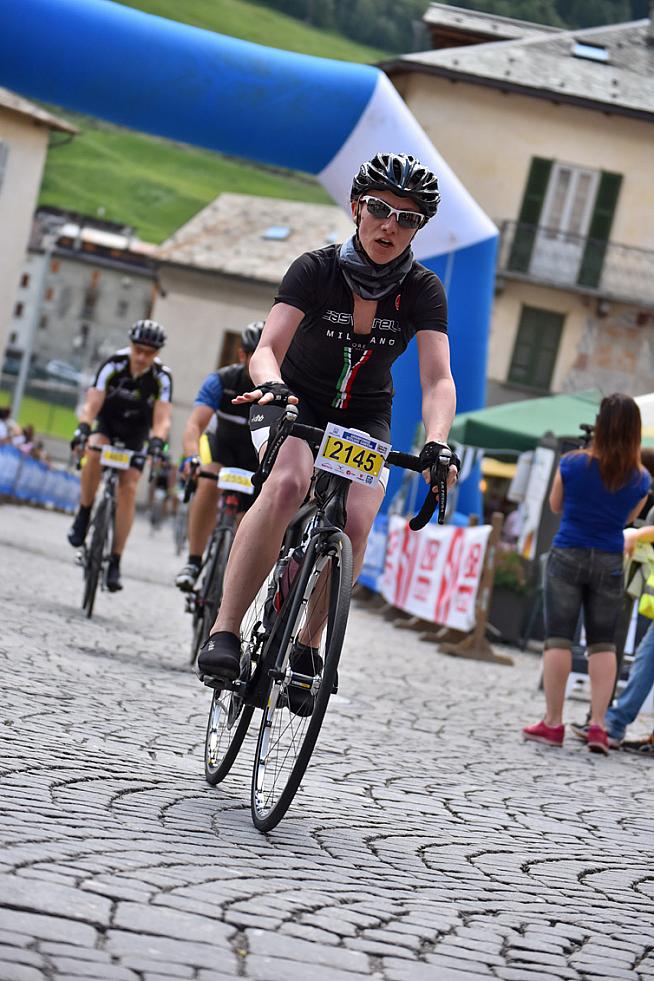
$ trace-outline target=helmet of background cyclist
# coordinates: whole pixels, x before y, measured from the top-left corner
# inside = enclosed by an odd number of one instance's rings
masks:
[[[254,353],[261,337],[265,322],[263,321],[256,321],[251,323],[244,328],[241,335],[241,345],[245,353]]]
[[[362,164],[353,181],[350,197],[352,201],[357,200],[360,196],[375,190],[387,190],[398,196],[411,199],[429,220],[436,214],[440,200],[437,177],[413,156],[399,153],[377,153],[372,159]]]
[[[156,349],[162,348],[166,342],[167,338],[164,328],[156,321],[147,319],[143,319],[134,323],[129,332],[129,337],[131,341],[138,344]]]

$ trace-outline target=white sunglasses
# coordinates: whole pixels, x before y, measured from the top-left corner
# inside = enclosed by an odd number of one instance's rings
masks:
[[[360,197],[360,201],[365,202],[369,213],[374,218],[380,220],[384,220],[393,215],[394,215],[399,226],[406,229],[416,230],[422,227],[426,222],[426,217],[418,212],[403,210],[399,210],[390,206],[387,202],[370,195]]]

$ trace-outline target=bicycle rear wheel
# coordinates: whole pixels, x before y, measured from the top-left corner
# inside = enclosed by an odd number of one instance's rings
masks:
[[[314,551],[308,554],[298,574],[281,644],[283,648],[282,669],[287,669],[292,648],[303,638],[313,637],[317,653],[312,655],[310,668],[302,667],[306,678],[312,673],[313,708],[308,715],[297,714],[298,703],[293,694],[307,693],[306,683],[299,687],[288,683],[288,676],[270,681],[255,754],[251,793],[252,818],[256,827],[263,832],[271,831],[284,816],[300,785],[315,746],[334,685],[348,618],[352,586],[352,557],[350,540],[343,534],[333,537],[330,552],[320,556]],[[325,624],[318,644],[315,634],[321,623]]]
[[[208,637],[212,626],[215,620],[222,597],[224,577],[226,567],[234,536],[232,528],[224,528],[217,533],[202,581],[197,601],[197,605],[193,623],[193,635],[191,649],[191,664],[194,664],[202,645]]]
[[[187,534],[188,506],[180,502],[178,505],[173,524],[173,533],[175,552],[176,555],[180,555],[182,552],[186,543]]]
[[[93,520],[90,545],[87,551],[84,572],[85,581],[82,607],[86,614],[87,618],[91,618],[93,611],[96,594],[102,567],[103,554],[112,516],[110,502],[104,497],[98,506]]]
[[[230,690],[215,691],[212,699],[205,741],[205,778],[212,786],[222,781],[231,769],[247,733],[257,701],[257,693],[260,683],[263,648],[268,637],[266,606],[274,591],[274,570],[264,582],[245,615],[241,629],[241,670],[240,681],[245,682],[252,681],[248,691],[247,704],[242,696]]]

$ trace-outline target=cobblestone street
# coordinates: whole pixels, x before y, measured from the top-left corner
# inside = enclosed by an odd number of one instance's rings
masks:
[[[172,581],[177,565],[169,526],[152,538],[146,521],[138,520],[123,565],[125,590],[117,595],[99,593],[91,622],[81,614],[82,574],[64,537],[71,519],[59,514],[1,505],[2,592],[0,758],[0,980],[222,981],[236,977],[275,981],[477,981],[654,980],[654,817],[651,762],[622,754],[593,756],[569,734],[562,751],[520,742],[520,726],[540,718],[539,657],[511,650],[513,668],[452,659],[358,603],[353,609],[340,669],[340,693],[334,697],[302,791],[279,827],[266,838],[252,827],[249,808],[250,771],[259,713],[231,775],[215,789],[203,777],[203,745],[210,695],[187,666],[191,623]],[[583,718],[587,706],[568,702],[567,721]]]

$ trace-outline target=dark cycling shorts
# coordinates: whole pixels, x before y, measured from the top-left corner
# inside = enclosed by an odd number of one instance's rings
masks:
[[[546,635],[545,648],[571,649],[581,610],[583,609],[588,655],[598,651],[616,650],[616,630],[622,607],[623,589],[623,554],[584,548],[552,548],[548,556],[544,596]]]
[[[344,427],[360,430],[379,440],[390,443],[390,406],[387,412],[377,412],[366,417],[360,413],[354,414],[350,411],[310,404],[304,397],[297,396],[301,399],[298,405],[298,423],[323,429],[329,421]],[[254,404],[250,410],[250,427],[254,444],[258,451],[268,439],[271,426],[277,421],[283,409],[276,406]],[[385,492],[388,479],[388,468],[384,467],[380,475],[379,480]]]
[[[254,472],[258,467],[258,458],[247,425],[228,427],[219,422],[215,431],[206,433],[212,461],[227,467],[233,467]]]
[[[93,432],[102,434],[108,438],[111,444],[120,443],[126,448],[139,453],[143,450],[148,437],[149,429],[142,426],[138,427],[127,427],[118,423],[114,420],[100,414],[96,420]],[[136,469],[142,470],[145,461],[142,459],[139,466],[135,464]]]

